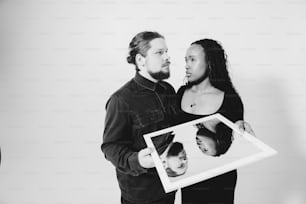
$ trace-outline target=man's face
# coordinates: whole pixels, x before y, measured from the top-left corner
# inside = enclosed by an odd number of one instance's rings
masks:
[[[169,55],[167,54],[168,50],[165,40],[162,38],[155,38],[157,39],[153,39],[150,43],[151,48],[147,51],[147,55],[145,58],[145,66],[146,70],[151,77],[157,80],[161,80],[169,78],[170,75],[169,64],[170,66]]]
[[[171,156],[167,158],[167,163],[169,168],[175,172],[178,174],[176,175],[181,175],[185,173],[187,169],[188,165],[188,161],[187,158],[186,153],[183,149],[178,155],[179,156]]]

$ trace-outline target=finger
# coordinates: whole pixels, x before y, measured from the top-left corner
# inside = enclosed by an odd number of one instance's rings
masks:
[[[255,134],[251,127],[248,123],[245,123],[245,131],[254,136],[255,136]]]
[[[244,121],[240,120],[238,121],[236,121],[235,124],[240,130],[243,126]]]
[[[153,152],[153,148],[149,147],[146,148],[141,150],[141,154],[144,155],[148,155],[152,153]]]
[[[150,155],[153,151],[154,152],[155,149],[152,147],[148,147],[150,150]]]
[[[243,135],[243,130],[242,132],[239,128],[238,131],[233,131],[232,137],[233,139],[237,137],[241,137],[239,136]]]
[[[245,130],[244,121],[240,120],[235,123],[235,124],[238,128],[239,133],[242,134],[243,134],[243,133]]]

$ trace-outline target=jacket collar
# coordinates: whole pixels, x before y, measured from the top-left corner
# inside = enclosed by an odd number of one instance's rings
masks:
[[[137,72],[136,73],[134,79],[135,82],[144,88],[148,89],[152,91],[156,91],[156,87],[158,86],[161,87],[166,90],[167,88],[167,86],[161,81],[157,82],[157,83],[150,80],[144,77]]]
[[[137,72],[136,73],[134,79],[135,82],[141,86],[145,88],[150,90],[155,91],[157,83],[154,82],[144,77]]]

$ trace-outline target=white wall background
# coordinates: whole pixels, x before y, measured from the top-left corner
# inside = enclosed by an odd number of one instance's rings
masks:
[[[224,0],[220,1],[196,0],[191,1],[165,0],[146,1],[134,0],[117,1],[113,0],[5,0],[0,2],[0,143],[2,154],[0,173],[0,204],[24,204],[119,203],[120,194],[112,165],[104,159],[100,149],[105,112],[104,108],[106,100],[113,92],[134,75],[134,68],[126,63],[127,45],[135,34],[144,30],[155,30],[166,36],[172,63],[171,67],[172,75],[169,81],[177,88],[182,85],[184,74],[184,58],[185,50],[192,41],[204,38],[211,38],[219,40],[227,51],[232,79],[244,102],[245,108],[245,119],[250,122],[258,137],[280,152],[277,156],[240,168],[236,196],[236,204],[266,204],[270,203],[287,204],[299,204],[306,203],[306,178],[305,174],[306,144],[304,115],[306,111],[306,69],[306,0]]]

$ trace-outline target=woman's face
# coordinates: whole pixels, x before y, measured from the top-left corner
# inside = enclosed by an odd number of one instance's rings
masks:
[[[179,156],[171,156],[167,158],[167,165],[171,170],[175,172],[179,175],[181,175],[185,173],[187,169],[188,165],[188,161],[187,158],[186,153],[183,149],[178,155]]]
[[[203,153],[211,156],[215,156],[217,154],[216,147],[216,141],[209,137],[200,135],[197,135],[196,138],[196,142],[198,146]]]
[[[186,71],[186,75],[185,75],[189,83],[197,80],[201,78],[205,73],[207,69],[207,64],[205,61],[205,55],[204,50],[200,45],[194,44],[187,49],[187,50],[185,58],[186,66],[185,65]]]

